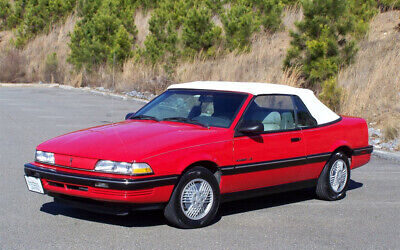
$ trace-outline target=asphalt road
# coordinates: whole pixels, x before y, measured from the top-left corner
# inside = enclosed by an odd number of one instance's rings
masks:
[[[45,140],[64,133],[79,129],[123,119],[126,113],[138,109],[143,103],[102,96],[78,90],[67,90],[56,88],[12,87],[0,87],[0,249],[107,249],[269,249],[400,249],[400,166],[396,163],[375,158],[367,165],[352,172],[352,182],[346,198],[340,201],[330,202],[317,200],[311,190],[299,191],[224,204],[220,209],[219,218],[214,224],[206,228],[191,230],[180,230],[167,225],[160,211],[138,213],[122,217],[96,214],[55,204],[50,197],[29,192],[26,187],[23,176],[23,164],[33,159],[35,146]]]

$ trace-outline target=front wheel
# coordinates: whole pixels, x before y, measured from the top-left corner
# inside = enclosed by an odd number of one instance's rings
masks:
[[[324,168],[318,180],[316,191],[317,196],[321,199],[330,201],[337,200],[341,199],[345,197],[349,182],[350,178],[350,166],[348,158],[343,153],[339,152],[333,155]]]
[[[174,190],[172,194],[169,202],[165,208],[164,213],[167,220],[174,225],[181,228],[194,228],[203,227],[209,225],[215,217],[218,210],[220,199],[220,192],[218,183],[212,172],[203,167],[195,167],[183,175]]]

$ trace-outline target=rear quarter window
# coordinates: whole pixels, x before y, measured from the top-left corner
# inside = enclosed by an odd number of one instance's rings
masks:
[[[294,96],[294,103],[296,107],[297,119],[297,126],[301,128],[304,128],[313,127],[317,126],[317,122],[316,120],[311,114],[305,105],[302,101],[298,96]]]

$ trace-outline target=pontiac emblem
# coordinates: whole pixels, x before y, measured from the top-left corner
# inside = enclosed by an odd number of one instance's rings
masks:
[[[69,162],[70,167],[72,167],[72,160],[73,160],[71,156]]]

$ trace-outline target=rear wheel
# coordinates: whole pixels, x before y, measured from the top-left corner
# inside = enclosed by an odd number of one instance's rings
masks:
[[[195,228],[207,226],[211,223],[215,216],[219,207],[220,195],[219,186],[217,181],[212,172],[203,167],[195,167],[183,175],[174,190],[169,202],[164,211],[164,215],[169,222],[174,225],[181,228]]]
[[[325,166],[318,180],[316,191],[317,196],[321,199],[330,201],[337,200],[341,199],[345,197],[349,182],[350,178],[350,172],[349,161],[346,155],[340,152],[334,154]]]

